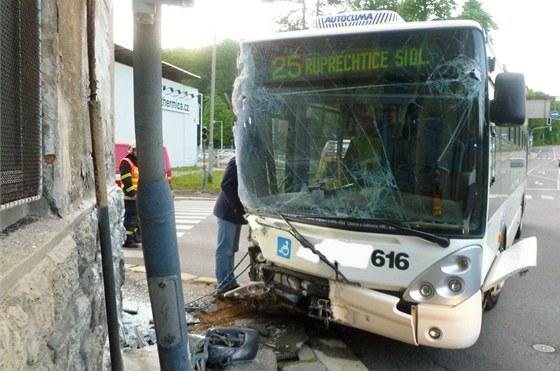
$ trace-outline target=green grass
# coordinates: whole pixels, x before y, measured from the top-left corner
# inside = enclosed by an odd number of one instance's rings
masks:
[[[188,191],[201,192],[203,188],[203,171],[202,167],[195,166],[193,167],[182,167],[172,168],[172,183],[174,191]],[[214,193],[220,191],[220,186],[223,176],[224,169],[213,168],[212,183],[208,182],[208,174],[206,170],[207,179],[206,186],[206,191]]]

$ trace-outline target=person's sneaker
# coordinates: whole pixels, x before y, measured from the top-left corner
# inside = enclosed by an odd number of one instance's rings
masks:
[[[123,245],[123,247],[138,247],[139,245],[139,244],[135,242],[132,236],[128,237],[127,237]]]
[[[238,288],[240,287],[239,284],[235,283],[235,284],[228,286],[224,288],[217,289],[217,293],[225,294],[226,293],[233,290]]]
[[[233,299],[234,298],[230,296],[226,296],[227,293],[236,289],[240,287],[239,284],[236,283],[235,285],[227,287],[228,288],[217,290],[216,293],[216,297],[219,299],[229,299],[229,298]]]

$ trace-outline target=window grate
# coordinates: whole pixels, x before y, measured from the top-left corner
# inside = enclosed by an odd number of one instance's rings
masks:
[[[40,66],[40,23],[38,0],[22,0],[18,1],[0,1],[0,207],[4,209],[18,203],[33,199],[40,195],[41,187],[41,125]]]

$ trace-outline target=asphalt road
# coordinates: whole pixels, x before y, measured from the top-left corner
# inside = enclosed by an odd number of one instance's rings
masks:
[[[190,196],[176,195],[174,204],[180,262],[182,272],[201,277],[215,278],[215,260],[216,232],[217,224],[212,212],[215,201],[215,196]],[[245,225],[242,230],[239,252],[236,255],[236,264],[240,263],[235,274],[241,274],[238,279],[240,283],[250,282],[247,275],[240,272],[247,267],[250,259],[246,256],[248,244],[247,240],[248,229]],[[125,249],[125,262],[129,264],[144,265],[141,249]]]

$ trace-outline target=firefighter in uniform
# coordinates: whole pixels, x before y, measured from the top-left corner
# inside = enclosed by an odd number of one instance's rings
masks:
[[[139,179],[139,173],[137,165],[137,155],[136,144],[133,140],[128,147],[128,153],[125,157],[121,159],[120,166],[120,174],[121,184],[124,194],[124,203],[125,207],[124,222],[124,226],[126,230],[126,239],[123,246],[126,247],[137,247],[141,240],[139,229],[138,217],[136,201],[138,183]]]

